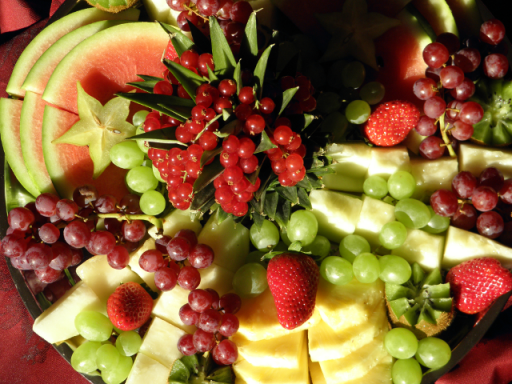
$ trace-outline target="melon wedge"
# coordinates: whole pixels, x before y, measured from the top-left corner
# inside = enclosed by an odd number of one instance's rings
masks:
[[[389,148],[371,148],[371,159],[367,173],[367,177],[374,176],[379,176],[385,178],[386,180],[394,173],[398,171],[410,171],[410,161],[408,152],[406,146],[397,146]]]
[[[21,87],[27,75],[35,63],[48,48],[59,39],[66,34],[80,27],[102,20],[113,20],[134,19],[138,18],[139,10],[133,9],[115,14],[101,11],[95,8],[89,8],[72,13],[51,24],[40,32],[26,48],[17,61],[6,89],[6,92],[13,96],[22,97],[25,95],[25,91]]]
[[[70,112],[77,113],[77,81],[81,84],[85,92],[104,104],[118,92],[129,92],[132,88],[126,83],[140,80],[137,74],[161,77],[165,67],[160,60],[169,40],[169,36],[158,24],[138,22],[117,25],[97,33],[83,41],[70,51],[58,65],[50,78],[43,94],[43,99],[49,103]]]
[[[47,105],[44,112],[43,123],[42,144],[45,164],[52,181],[61,198],[71,198],[74,189],[85,184],[93,184],[98,190],[99,194],[112,194],[119,200],[125,195],[129,193],[124,180],[127,171],[119,168],[112,164],[96,179],[93,179],[93,163],[90,157],[88,148],[65,144],[52,144],[53,140],[59,137],[70,128],[79,119],[77,115]]]
[[[138,353],[135,359],[131,370],[126,380],[125,384],[134,384],[159,383],[164,384],[168,383],[168,378],[171,369],[165,366],[156,360],[142,353]]]
[[[478,177],[483,170],[489,167],[494,167],[501,171],[506,179],[512,177],[512,151],[508,149],[486,147],[477,145],[465,144],[460,144],[459,161],[459,171],[468,171]]]
[[[458,30],[454,16],[446,0],[413,0],[412,4],[419,10],[422,15],[428,22],[434,31],[436,35],[439,35],[446,32],[452,33],[458,36]]]
[[[436,160],[418,159],[412,159],[410,163],[411,169],[410,171],[416,182],[416,187],[412,197],[416,199],[421,200],[428,203],[432,194],[439,189],[444,189],[451,190],[451,180],[457,175],[459,166],[457,158],[447,157],[442,157]]]
[[[42,95],[49,79],[54,70],[60,62],[74,47],[87,38],[104,29],[126,22],[121,20],[110,20],[108,21],[99,21],[79,28],[65,35],[53,44],[49,49],[44,52],[34,65],[28,74],[22,86],[23,90],[37,93]],[[139,15],[134,9],[125,13],[126,19],[135,21]]]
[[[354,233],[364,237],[374,249],[380,247],[379,235],[384,225],[395,220],[394,210],[394,206],[381,200],[375,199],[365,195],[363,195],[363,202],[358,222]],[[374,214],[378,211],[378,215]]]
[[[23,101],[11,99],[0,98],[0,135],[6,159],[10,166],[14,174],[23,187],[36,198],[40,192],[28,171],[23,158],[20,137],[20,120]]]
[[[441,235],[437,235],[428,233],[419,229],[408,229],[407,232],[408,232],[406,240],[400,247],[393,249],[391,253],[402,257],[411,264],[415,262],[419,264],[425,271],[430,271],[436,268],[440,268],[443,255],[445,237]]]

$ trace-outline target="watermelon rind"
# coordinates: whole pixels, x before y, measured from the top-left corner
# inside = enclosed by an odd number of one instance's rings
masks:
[[[6,88],[6,92],[12,96],[23,98],[26,92],[21,88],[24,81],[31,68],[46,50],[55,42],[66,34],[80,27],[102,20],[117,20],[132,19],[141,12],[136,9],[130,9],[120,13],[116,14],[105,12],[95,8],[88,8],[70,14],[56,21],[45,28],[37,35],[25,49],[18,59]]]
[[[22,153],[20,139],[20,119],[23,101],[4,98],[0,98],[0,135],[6,159],[14,174],[24,188],[32,195],[36,197],[41,193],[30,175],[25,164]]]
[[[77,29],[65,35],[53,44],[36,62],[28,74],[22,86],[23,90],[37,93],[42,95],[49,79],[52,73],[61,60],[77,45],[82,41],[100,31],[116,25],[124,23],[128,21],[136,21],[138,14],[137,12],[126,12],[125,15],[133,18],[128,20],[106,20],[95,22]]]

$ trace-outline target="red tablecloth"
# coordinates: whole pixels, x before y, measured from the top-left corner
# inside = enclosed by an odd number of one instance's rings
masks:
[[[89,382],[72,369],[70,365],[58,354],[54,348],[32,332],[33,321],[20,298],[13,283],[4,260],[0,258],[0,384],[84,384]],[[512,308],[502,313],[483,341],[474,348],[456,368],[439,380],[437,384],[512,384]],[[51,15],[64,0],[52,0],[50,9],[50,0],[0,0],[0,79],[0,97],[6,97],[5,88],[14,64],[26,45],[45,26],[47,13],[41,12],[41,3],[46,2]],[[504,15],[499,8],[494,9],[495,5],[489,2],[489,8],[497,15]],[[512,31],[512,23],[509,23],[509,31]]]

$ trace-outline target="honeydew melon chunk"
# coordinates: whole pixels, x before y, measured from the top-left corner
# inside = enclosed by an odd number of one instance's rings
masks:
[[[24,101],[4,98],[0,98],[0,136],[6,159],[14,174],[22,186],[26,189],[28,193],[36,197],[41,193],[29,173],[23,158],[20,137],[20,120],[23,102]]]
[[[84,282],[80,281],[70,289],[49,308],[44,311],[34,322],[33,331],[49,343],[55,343],[69,339],[79,334],[75,327],[74,322],[76,316],[81,312],[86,310],[97,311],[106,315],[106,307],[105,303],[101,301],[91,288]]]
[[[339,243],[342,238],[350,234],[354,233],[360,214],[362,206],[362,202],[360,199],[335,191],[324,189],[318,189],[310,191],[310,199],[312,206],[312,212],[318,220],[318,234],[326,237],[331,241]]]
[[[219,224],[218,221],[218,212],[212,215],[201,231],[198,237],[198,243],[206,244],[212,248],[214,252],[214,259],[213,263],[234,273],[244,264],[246,258],[249,253],[249,231],[245,226],[235,223],[231,217],[224,220]]]
[[[71,13],[46,27],[33,39],[20,56],[15,65],[13,71],[6,89],[7,93],[13,96],[22,97],[25,95],[25,91],[22,87],[27,75],[33,66],[37,61],[55,42],[68,33],[88,24],[103,20],[110,20],[137,19],[140,11],[132,9],[116,14],[101,11],[95,8],[89,8]]]
[[[138,353],[136,357],[131,370],[126,380],[125,384],[168,384],[168,378],[171,369],[165,366],[156,360],[143,353]]]
[[[414,192],[412,198],[424,201],[425,202],[429,202],[430,197],[436,190],[443,189],[451,190],[451,183],[453,178],[457,175],[459,166],[457,158],[447,157],[443,157],[435,160],[419,159],[412,159],[410,163],[411,171],[410,171],[416,181],[416,187]]]
[[[280,325],[277,316],[277,312],[272,294],[268,289],[256,297],[252,298],[243,298],[241,309],[236,314],[239,320],[239,331],[231,338],[236,344],[239,340],[242,344],[246,340],[255,341],[280,337],[291,333],[300,332],[311,327],[321,321],[320,313],[316,309],[311,317],[302,325],[292,330],[287,330]]]
[[[152,311],[152,315],[158,317],[163,320],[188,333],[194,333],[195,329],[195,326],[188,326],[184,325],[179,316],[179,310],[183,305],[188,303],[188,296],[190,292],[177,285],[171,290],[162,292],[155,302]]]
[[[429,271],[440,267],[443,256],[445,237],[440,235],[431,234],[427,232],[417,229],[407,229],[407,237],[403,245],[391,251],[393,255],[401,256],[411,264],[415,262],[419,264],[424,270]]]
[[[77,275],[93,290],[102,302],[106,303],[109,297],[119,285],[128,282],[134,282],[141,283],[143,282],[141,278],[129,268],[124,268],[120,270],[114,269],[108,263],[106,255],[96,255],[82,263],[76,270]]]
[[[291,369],[283,368],[264,367],[254,366],[246,360],[241,360],[233,364],[233,369],[236,375],[236,379],[235,383],[259,384],[263,383],[268,384],[309,384],[307,346],[305,338],[300,349],[300,363],[298,368]]]
[[[417,129],[412,129],[407,136],[403,143],[411,152],[417,155],[419,155],[419,147],[421,143],[427,136],[423,136],[419,134],[416,130]]]
[[[383,201],[363,195],[362,206],[359,220],[356,225],[355,234],[363,236],[370,244],[374,248],[380,246],[379,235],[383,226],[388,223],[395,220],[394,210],[394,206]]]
[[[157,317],[155,317],[152,321],[142,341],[139,351],[157,361],[170,369],[175,361],[183,356],[177,347],[177,343],[180,337],[186,334],[184,331],[165,321]]]
[[[469,171],[478,177],[485,168],[494,167],[501,171],[506,179],[512,177],[512,151],[501,148],[495,148],[466,144],[461,144],[459,154],[459,171]]]
[[[128,264],[132,271],[136,273],[153,291],[157,292],[159,291],[156,286],[154,280],[154,272],[147,272],[142,269],[139,264],[139,260],[141,256],[145,251],[150,250],[156,248],[154,239],[148,238],[140,248],[130,254],[130,260]]]
[[[387,180],[392,174],[398,171],[410,171],[410,161],[407,149],[405,146],[395,146],[397,147],[383,148],[371,148],[371,159],[367,173],[367,177],[372,176],[381,176]]]
[[[448,269],[465,261],[480,257],[493,257],[500,261],[503,266],[508,269],[512,269],[512,248],[507,247],[493,240],[487,238],[478,234],[474,233],[450,226],[448,229],[446,237],[446,243],[442,260],[442,267]]]
[[[311,377],[312,384],[327,384],[319,363],[318,362],[314,362],[309,358],[308,364],[309,368],[310,377]]]
[[[232,284],[234,273],[213,263],[210,267],[203,269],[198,270],[201,276],[201,281],[198,287],[200,289],[212,288],[221,296],[229,292],[232,288]]]
[[[175,209],[162,219],[163,226],[162,231],[163,234],[172,238],[179,230],[184,229],[189,229],[193,231],[198,235],[202,228],[200,221],[196,218],[192,219],[191,214],[189,210],[185,210]],[[158,234],[158,230],[156,227],[152,227],[148,230],[148,234],[156,240],[157,238],[162,237]]]
[[[253,366],[279,368],[295,369],[299,368],[302,347],[305,341],[305,331],[302,331],[271,339],[256,341],[249,341],[237,344],[239,355]]]

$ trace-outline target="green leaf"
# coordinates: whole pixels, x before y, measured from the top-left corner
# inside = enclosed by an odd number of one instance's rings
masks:
[[[210,28],[210,36],[212,44],[212,53],[216,72],[222,75],[231,75],[236,65],[236,62],[230,47],[222,30],[216,18],[212,16],[209,18]]]
[[[148,132],[134,136],[130,137],[130,140],[153,142],[159,143],[163,143],[176,144],[176,146],[182,146],[186,147],[186,145],[177,140],[175,134],[176,127],[170,127],[168,128],[160,129]]]
[[[213,183],[209,183],[203,188],[196,193],[195,192],[194,198],[191,205],[191,210],[200,210],[204,212],[215,202],[214,200],[215,188]]]
[[[205,167],[203,166],[210,160],[222,152],[223,149],[222,146],[220,146],[215,149],[210,151],[204,151],[201,157],[200,164],[201,167]]]
[[[196,354],[188,356],[184,356],[180,359],[183,364],[187,367],[190,372],[194,372],[196,374],[200,373],[199,372],[199,362]]]
[[[302,242],[298,240],[294,242],[293,242],[289,245],[288,250],[291,251],[300,252],[302,248]]]
[[[313,187],[308,177],[307,176],[302,179],[304,180],[299,181],[296,185],[297,187],[307,189],[305,190],[309,191],[314,188]]]
[[[223,116],[221,115],[217,115],[216,117],[206,123],[205,126],[198,135],[197,135],[195,140],[198,140],[208,128],[208,127],[220,118]]]
[[[326,174],[332,174],[337,172],[329,166],[325,166],[325,167],[316,168],[312,168],[307,170],[306,173],[312,173],[316,175],[317,176],[322,176]]]
[[[256,17],[256,12],[252,12],[246,25],[240,49],[240,55],[248,66],[252,67],[252,63],[256,61],[258,54],[257,22]]]
[[[170,373],[168,378],[169,384],[180,383],[188,383],[188,381],[190,377],[190,373],[188,369],[182,361],[178,359],[174,362]]]
[[[238,120],[233,120],[220,129],[219,132],[223,135],[218,135],[219,137],[223,137],[227,136],[231,134],[238,135],[238,133],[240,133],[242,129],[242,125],[241,124],[240,125]]]
[[[136,75],[139,77],[144,80],[143,81],[127,83],[127,84],[144,91],[149,93],[153,93],[154,86],[160,81],[163,81],[164,79],[157,77],[142,75]]]
[[[234,71],[233,78],[234,80],[237,85],[237,95],[239,95],[241,89],[243,84],[242,85],[241,66],[241,62],[239,61],[236,66]]]
[[[272,49],[274,45],[270,45],[262,54],[255,67],[254,72],[255,89],[257,94],[259,93],[259,99],[261,99],[263,88],[264,79],[267,65],[269,56]]]
[[[196,89],[201,85],[207,82],[203,78],[192,71],[174,62],[164,58],[164,64],[180,83],[191,98],[195,102]]]
[[[261,139],[260,143],[256,149],[255,148],[254,154],[258,153],[263,152],[272,148],[277,148],[277,146],[271,142],[269,137],[265,131],[264,130],[261,134]]]
[[[223,172],[224,168],[220,163],[219,159],[217,157],[212,163],[207,166],[205,166],[203,170],[194,184],[194,191],[199,191],[206,187],[208,184],[212,183],[217,176]]]
[[[267,192],[266,195],[264,202],[264,211],[270,219],[275,220],[276,211],[278,206],[279,196],[277,192]]]
[[[181,122],[186,121],[186,119],[191,116],[191,111],[195,104],[192,100],[185,99],[174,96],[163,95],[142,93],[119,93],[115,95],[136,103],[158,111],[175,118]],[[185,118],[182,116],[188,116]]]
[[[173,46],[177,53],[179,57],[186,51],[191,49],[195,47],[195,43],[191,40],[184,34],[181,31],[178,27],[166,24],[159,21],[159,23],[165,31],[169,33]]]
[[[227,121],[233,114],[233,109],[228,109],[224,108],[222,111],[222,116],[224,121]]]
[[[230,384],[234,383],[234,377],[232,369],[230,366],[225,366],[217,369],[213,371],[210,375],[206,377],[207,380],[211,380],[213,384]]]
[[[216,212],[217,212],[217,224],[220,225],[223,221],[229,217],[229,214],[224,211],[221,207],[219,207]]]
[[[299,204],[305,208],[310,210],[312,209],[312,205],[308,194],[304,188],[298,188],[297,192],[298,196]]]
[[[199,54],[206,53],[212,53],[212,49],[210,40],[199,30],[199,28],[192,23],[188,19],[187,22],[190,28],[190,32],[193,40],[195,44],[196,49]]]
[[[280,186],[282,187],[276,187],[276,191],[283,197],[288,200],[293,204],[297,204],[299,202],[298,197],[297,189],[294,185],[294,187],[284,187]]]
[[[275,219],[278,224],[281,228],[286,228],[287,224],[288,224],[291,213],[291,201],[284,199],[283,204],[279,205],[277,210],[276,211]]]
[[[262,228],[261,227],[265,219],[265,217],[258,212],[256,211],[252,213],[252,217],[254,224],[256,224],[258,228]]]
[[[209,66],[207,66],[208,76],[210,82],[215,82],[219,80],[219,79],[215,73],[212,70]]]
[[[280,116],[283,112],[296,93],[298,91],[299,87],[294,87],[296,88],[291,88],[284,91],[282,95],[282,99],[280,103],[278,116]]]
[[[180,121],[180,122],[184,122],[191,117],[191,110],[190,108],[180,107],[171,107],[163,104],[159,104],[157,105],[160,109],[161,107],[161,112],[174,118]]]

